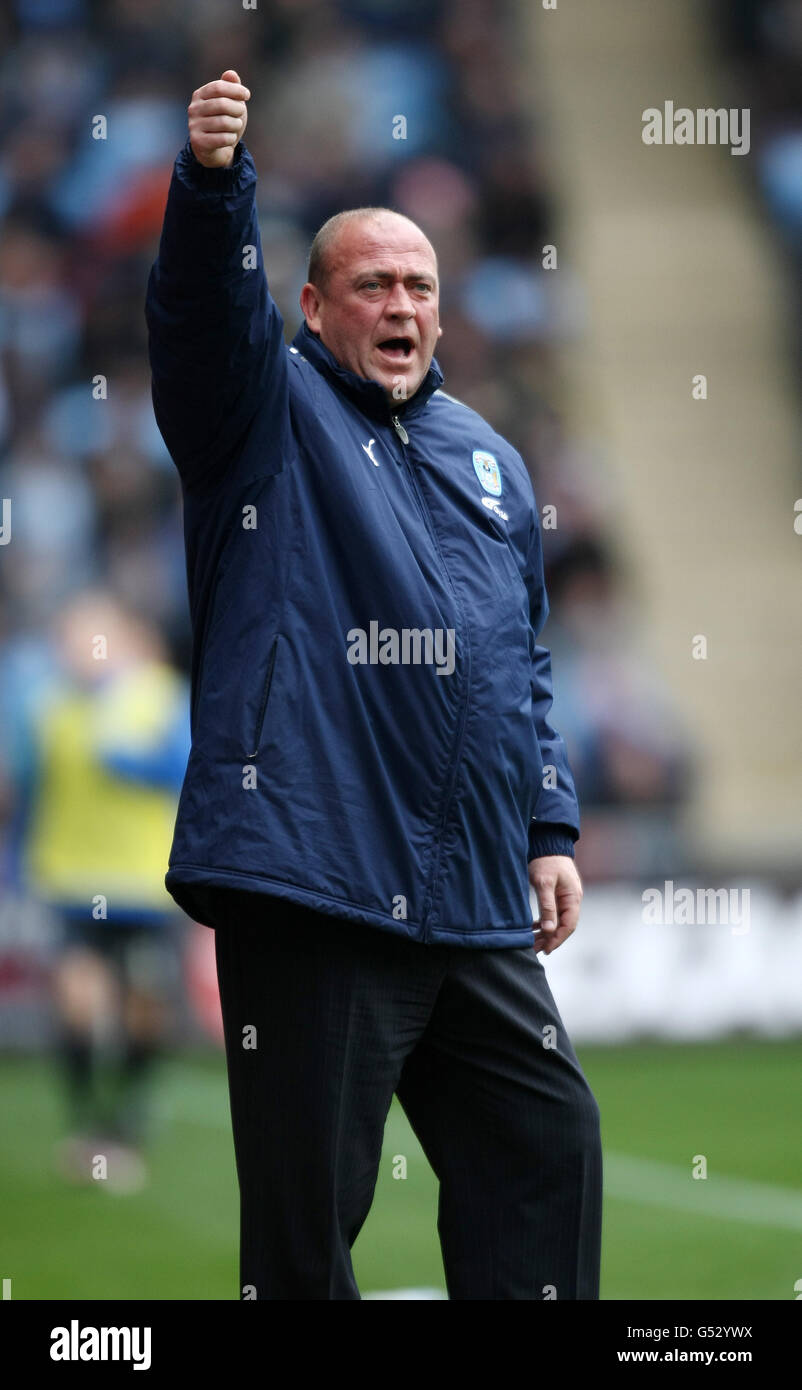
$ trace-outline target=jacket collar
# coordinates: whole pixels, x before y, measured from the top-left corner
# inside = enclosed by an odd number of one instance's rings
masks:
[[[433,357],[427,374],[412,397],[391,406],[379,382],[361,377],[341,365],[317,335],[310,330],[304,320],[291,345],[340,391],[351,399],[365,414],[388,423],[393,414],[402,414],[408,418],[418,414],[425,406],[431,394],[443,384],[444,377],[437,360]]]

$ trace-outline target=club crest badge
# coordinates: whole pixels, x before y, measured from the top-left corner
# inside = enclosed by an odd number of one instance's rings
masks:
[[[496,458],[491,453],[475,449],[473,453],[473,466],[478,479],[484,491],[495,497],[499,497],[502,492],[502,482],[500,468]]]

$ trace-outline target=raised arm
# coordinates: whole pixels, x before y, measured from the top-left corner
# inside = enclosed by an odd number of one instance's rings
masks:
[[[188,108],[188,139],[175,161],[157,258],[150,271],[145,304],[154,409],[159,428],[186,488],[204,487],[225,478],[231,460],[240,455],[258,406],[264,405],[272,415],[268,446],[276,458],[259,460],[265,472],[278,471],[286,450],[288,429],[287,372],[282,319],[266,283],[255,203],[256,169],[241,139],[247,123],[247,101],[251,95],[234,70],[226,70],[221,78],[197,89]]]

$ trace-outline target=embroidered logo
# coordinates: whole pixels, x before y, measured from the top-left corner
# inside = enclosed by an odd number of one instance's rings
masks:
[[[472,456],[473,466],[477,477],[484,491],[498,498],[502,492],[502,482],[500,469],[497,459],[490,452],[475,450]]]

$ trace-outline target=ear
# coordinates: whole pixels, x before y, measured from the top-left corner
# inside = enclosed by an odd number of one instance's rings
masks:
[[[303,287],[300,296],[300,305],[310,331],[320,333],[320,309],[322,298],[319,290],[312,282],[307,282]]]
[[[438,339],[441,335],[442,337],[443,330],[442,326],[438,326]]]

